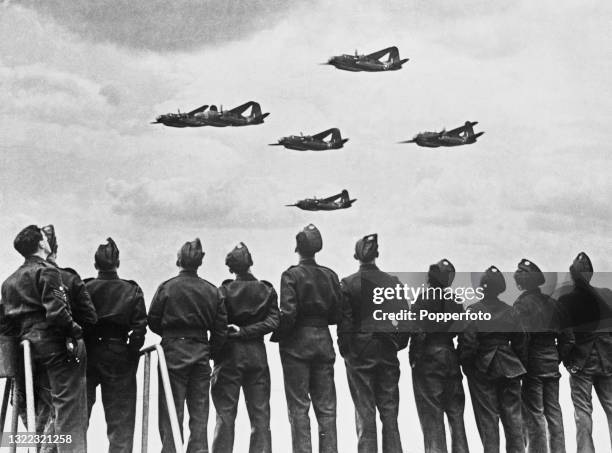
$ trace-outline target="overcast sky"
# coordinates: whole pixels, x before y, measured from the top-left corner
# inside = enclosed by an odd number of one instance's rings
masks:
[[[229,276],[223,263],[226,252],[243,240],[253,252],[256,275],[277,285],[281,271],[294,262],[294,234],[313,221],[323,232],[324,248],[319,260],[344,275],[354,271],[353,248],[356,238],[378,231],[382,266],[391,271],[419,271],[445,256],[461,271],[478,271],[494,264],[508,272],[525,256],[547,270],[564,271],[578,251],[587,251],[598,270],[612,271],[610,230],[612,185],[610,151],[612,115],[612,3],[608,2],[447,0],[337,1],[160,1],[142,0],[61,2],[56,0],[4,1],[0,9],[0,208],[0,274],[6,276],[22,261],[12,247],[13,236],[26,224],[56,224],[60,264],[76,268],[84,276],[91,276],[94,249],[110,234],[121,248],[121,274],[142,284],[148,303],[157,285],[174,274],[175,252],[184,241],[200,236],[207,252],[201,274],[216,284]],[[230,109],[251,99],[260,102],[264,112],[271,112],[265,124],[255,127],[178,129],[149,124],[158,114],[216,103]],[[403,58],[411,58],[402,71],[380,74],[350,73],[317,64],[336,54],[373,51],[396,44]],[[487,132],[475,145],[457,148],[432,149],[396,144],[420,131],[456,127],[467,120],[480,121],[476,129]],[[285,135],[317,132],[336,126],[350,139],[344,149],[321,153],[300,153],[266,145]],[[311,213],[283,206],[304,197],[333,195],[345,187],[358,201],[346,211]]]

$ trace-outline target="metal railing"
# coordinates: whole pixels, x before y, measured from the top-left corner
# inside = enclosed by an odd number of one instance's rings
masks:
[[[140,350],[140,355],[144,355],[143,403],[141,445],[141,453],[148,453],[148,436],[149,420],[151,369],[151,356],[154,351],[157,355],[165,400],[168,411],[175,450],[179,453],[183,452],[182,438],[168,372],[167,365],[163,349],[159,343]],[[35,412],[34,387],[31,354],[31,346],[28,340],[21,341],[23,352],[24,375],[26,402],[26,430],[31,433],[36,431]],[[16,375],[5,377],[5,386],[0,409],[0,433],[4,431],[8,410],[9,402],[12,402],[11,425],[9,433],[13,436],[17,434],[19,414],[17,406],[17,393]],[[9,453],[15,453],[17,447],[15,443],[10,445]]]
[[[182,438],[172,391],[165,357],[163,349],[159,343],[140,350],[140,354],[144,356],[143,399],[142,427],[141,440],[141,453],[147,453],[148,449],[148,431],[149,417],[150,387],[151,353],[157,352],[158,363],[165,399],[167,409],[176,453],[180,453],[183,451]]]
[[[34,389],[33,382],[33,376],[31,356],[31,343],[27,340],[23,340],[21,344],[23,351],[24,374],[25,380],[26,408],[27,417],[26,422],[26,430],[34,433],[36,429],[35,420]],[[12,394],[11,427],[9,433],[14,436],[17,433],[19,412],[16,406],[17,401],[16,390],[16,375],[6,377],[4,392],[0,409],[0,433],[4,431],[8,409],[8,405]],[[16,453],[17,443],[11,443],[9,449],[9,453]]]

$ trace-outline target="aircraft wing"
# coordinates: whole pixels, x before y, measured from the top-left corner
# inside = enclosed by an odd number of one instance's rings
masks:
[[[310,137],[315,140],[322,140],[328,136],[334,134],[332,133],[337,132],[339,135],[339,129],[335,128],[331,128],[329,129],[314,135]]]
[[[189,112],[188,111],[188,115],[193,115],[204,111],[210,106],[206,105],[204,105],[196,109]]]
[[[396,46],[392,46],[367,55],[368,58],[376,59],[377,60],[381,58],[386,54],[390,54],[390,58],[388,59],[398,59],[399,57],[399,51],[397,47]]]
[[[444,135],[458,135],[466,131],[467,127],[467,126],[464,125],[448,131],[446,131]]]
[[[335,201],[340,198],[341,198],[342,194],[343,193],[341,193],[336,194],[336,195],[319,200],[321,202],[331,202]]]
[[[259,106],[258,102],[250,101],[244,104],[234,108],[229,111],[229,112],[241,115],[250,107]]]

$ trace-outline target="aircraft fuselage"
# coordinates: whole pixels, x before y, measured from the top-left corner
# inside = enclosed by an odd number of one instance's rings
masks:
[[[432,132],[426,132],[416,136],[413,142],[422,147],[430,147],[434,148],[439,147],[453,147],[475,143],[477,140],[484,132],[468,136],[460,135],[441,135],[440,133]]]
[[[323,151],[333,149],[340,149],[349,139],[342,139],[338,141],[333,141],[313,140],[306,137],[302,138],[298,137],[297,138],[287,137],[280,140],[278,144],[283,146],[287,149],[301,151]]]
[[[328,64],[335,66],[337,69],[355,72],[378,72],[395,71],[401,69],[403,64],[409,59],[382,62],[378,60],[344,55],[344,56],[334,57],[329,60]]]
[[[314,211],[329,211],[349,208],[355,200],[351,200],[347,202],[321,202],[317,200],[302,200],[297,202],[295,206],[303,210]]]

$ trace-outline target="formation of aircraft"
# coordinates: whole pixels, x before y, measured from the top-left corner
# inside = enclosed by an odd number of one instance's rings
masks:
[[[348,191],[345,189],[340,193],[333,196],[321,199],[317,198],[309,198],[297,201],[295,204],[285,205],[288,207],[298,207],[299,209],[311,211],[328,211],[342,209],[346,209],[352,206],[356,199],[350,199]]]
[[[399,143],[415,143],[419,146],[426,147],[450,147],[471,144],[475,143],[479,137],[483,135],[485,132],[474,133],[473,127],[479,122],[473,122],[467,121],[464,125],[449,131],[443,130],[439,132],[422,132],[416,135],[413,139],[401,142]]]
[[[270,146],[283,146],[288,149],[300,151],[304,151],[308,150],[313,151],[322,151],[332,149],[337,149],[342,148],[349,139],[347,138],[342,138],[339,128],[331,128],[327,130],[314,135],[293,135],[280,138],[277,143],[271,143]],[[330,136],[329,140],[324,140]]]
[[[182,128],[187,127],[195,127],[212,126],[216,127],[239,126],[262,124],[269,113],[263,113],[259,103],[253,101],[249,101],[231,110],[223,110],[222,105],[219,110],[215,105],[204,105],[196,109],[186,113],[170,113],[158,116],[152,124],[164,124],[165,126]],[[244,113],[250,108],[250,113],[245,116]]]
[[[204,105],[185,113],[179,112],[160,115],[150,124],[162,124],[166,126],[179,128],[208,126],[217,127],[235,127],[262,124],[269,113],[262,113],[260,104],[254,101],[250,101],[230,110],[224,110],[214,105]],[[325,65],[331,65],[338,69],[354,72],[378,72],[399,70],[409,59],[401,59],[396,45],[368,54],[341,55],[331,57]],[[339,128],[332,128],[313,135],[293,135],[280,138],[277,143],[270,143],[270,146],[283,146],[288,149],[299,151],[322,151],[342,148],[349,138],[342,138]],[[475,133],[473,127],[479,123],[467,121],[464,125],[449,131],[443,130],[439,132],[421,132],[412,139],[399,143],[414,143],[423,147],[448,147],[472,144],[485,132]],[[357,199],[350,199],[347,189],[340,193],[326,198],[307,198],[290,205],[286,205],[309,211],[326,211],[350,208]]]
[[[368,72],[393,71],[401,69],[403,64],[410,59],[400,59],[398,47],[392,46],[366,55],[360,55],[356,50],[354,55],[346,54],[331,57],[325,65],[331,65],[339,69],[354,72],[359,72],[363,71]],[[384,56],[388,56],[386,60],[381,60]]]

